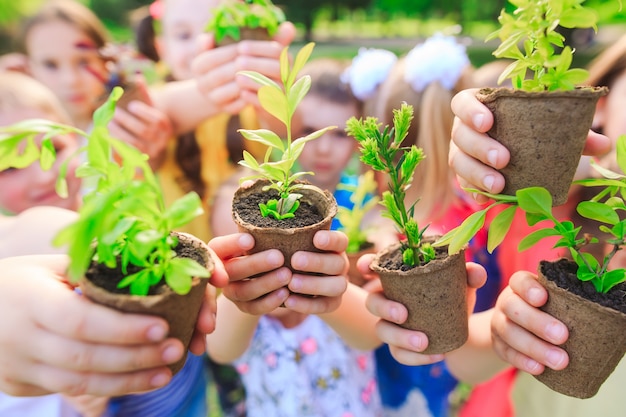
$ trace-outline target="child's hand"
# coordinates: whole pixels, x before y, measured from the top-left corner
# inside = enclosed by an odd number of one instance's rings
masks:
[[[122,140],[138,149],[149,156],[149,163],[152,169],[156,171],[163,161],[168,141],[173,137],[173,127],[171,121],[165,113],[155,107],[151,103],[138,100],[133,100],[128,104],[127,109],[117,106],[113,120],[109,126],[110,132],[113,137]]]
[[[367,287],[369,292],[366,302],[367,309],[374,315],[381,319],[377,325],[377,335],[385,343],[389,345],[390,352],[395,359],[402,364],[414,366],[429,364],[443,360],[444,354],[426,355],[419,353],[428,347],[428,338],[424,333],[403,328],[399,325],[404,323],[409,315],[406,306],[388,299],[384,296],[380,280],[369,267],[375,255],[370,253],[360,258],[357,265],[363,276],[370,280]],[[476,289],[481,287],[486,281],[486,272],[482,266],[472,263],[467,263],[468,281],[468,310],[470,314],[473,309],[476,296]]]
[[[64,395],[64,400],[72,406],[74,410],[78,412],[81,417],[100,417],[105,415],[110,397],[101,397],[88,395],[78,396],[68,396]]]
[[[504,289],[498,298],[494,311],[491,324],[493,345],[496,352],[501,359],[526,372],[537,375],[543,372],[545,366],[558,370],[565,368],[569,361],[567,353],[556,345],[562,345],[568,338],[568,329],[564,324],[539,309],[547,300],[548,294],[545,288],[537,282],[535,275],[525,271],[520,271],[512,275],[508,287]]]
[[[223,289],[223,295],[230,300],[243,312],[254,315],[260,315],[268,313],[282,305],[290,294],[286,287],[291,279],[291,273],[288,268],[282,267],[284,260],[282,253],[277,250],[269,250],[245,256],[246,252],[254,247],[254,239],[251,235],[243,233],[237,233],[213,238],[209,243],[210,247],[222,261],[229,278],[229,282]],[[255,279],[248,279],[254,275]]]
[[[343,293],[347,287],[347,258],[344,252],[347,245],[347,238],[342,232],[320,231],[314,236],[314,245],[326,253],[298,252],[293,255],[292,266],[301,270],[325,275],[317,276],[301,274],[292,274],[288,268],[284,267],[284,258],[279,250],[270,250],[249,255],[243,254],[254,246],[253,237],[247,234],[235,234],[214,238],[208,244],[223,261],[230,280],[222,293],[243,312],[254,315],[268,314],[282,305],[295,311],[311,314],[331,312],[338,307]],[[311,298],[301,295],[311,295],[316,296]],[[291,295],[290,290],[299,293]]]
[[[195,75],[199,90],[211,101],[219,106],[226,112],[233,114],[239,113],[247,103],[253,103],[258,106],[257,92],[260,87],[257,83],[237,73],[244,70],[257,71],[272,79],[279,80],[280,74],[279,56],[284,47],[290,44],[295,35],[295,29],[292,23],[286,22],[281,25],[273,41],[243,41],[227,46],[216,48],[212,34],[206,34],[199,39],[201,52],[197,55],[192,64],[192,70]]]
[[[323,253],[305,252],[299,251],[292,256],[291,265],[295,269],[312,273],[317,275],[294,274],[287,287],[292,291],[285,303],[285,307],[298,312],[308,314],[320,314],[332,312],[338,308],[341,302],[341,297],[347,288],[347,274],[349,266],[348,258],[345,252],[348,242],[347,236],[343,232],[322,230],[316,233],[313,240],[315,247],[324,251]]]
[[[178,360],[183,356],[183,346],[178,339],[166,339],[168,328],[165,320],[153,316],[125,314],[93,303],[74,292],[73,286],[68,284],[64,276],[69,260],[63,255],[37,256],[7,258],[0,261],[0,315],[4,318],[0,323],[0,390],[14,396],[31,396],[58,392],[70,395],[89,395],[107,396],[120,395],[162,387],[171,380],[171,371],[165,366]]]
[[[508,150],[496,140],[489,137],[486,133],[493,125],[493,115],[475,96],[477,89],[470,89],[459,92],[453,99],[451,105],[453,111],[456,115],[452,131],[452,140],[449,153],[449,163],[456,173],[461,187],[480,189],[495,194],[500,193],[504,187],[504,177],[496,170],[504,168],[508,164],[510,157]],[[584,154],[593,156],[601,155],[609,151],[611,146],[610,140],[606,137],[590,131],[586,144]],[[486,202],[487,198],[478,194],[473,197],[479,202]]]

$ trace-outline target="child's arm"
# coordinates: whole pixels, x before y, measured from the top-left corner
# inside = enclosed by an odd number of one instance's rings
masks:
[[[222,294],[218,297],[217,304],[219,315],[216,327],[213,333],[207,335],[206,339],[207,345],[207,352],[211,359],[218,363],[225,364],[231,363],[241,356],[248,349],[259,321],[260,315],[247,314],[243,312],[232,302]]]
[[[348,287],[342,298],[339,308],[333,312],[319,315],[327,324],[341,336],[348,345],[355,349],[364,350],[368,350],[375,349],[383,343],[376,333],[376,325],[378,318],[369,312],[365,306],[365,301],[368,293],[363,289],[348,282]]]

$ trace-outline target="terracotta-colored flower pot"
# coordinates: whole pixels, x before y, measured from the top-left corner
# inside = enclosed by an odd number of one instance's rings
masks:
[[[178,338],[185,347],[189,346],[195,327],[197,317],[204,297],[208,279],[194,277],[191,291],[185,295],[180,295],[172,291],[169,287],[165,285],[158,287],[158,293],[154,295],[141,296],[118,293],[113,293],[93,283],[89,278],[89,272],[86,279],[81,280],[80,288],[84,295],[94,302],[128,313],[144,314],[162,317],[167,321],[170,329],[168,336]],[[182,249],[177,249],[177,253],[182,253],[185,257],[187,248],[191,248],[194,254],[193,258],[201,260],[200,263],[212,273],[214,265],[210,257],[207,245],[202,241],[191,235],[184,233],[175,233],[179,238],[179,248],[182,244]],[[187,352],[185,348],[185,355],[178,361],[169,366],[173,374],[179,371],[185,363]]]
[[[380,251],[370,267],[379,274],[385,296],[404,305],[408,311],[408,319],[401,325],[407,329],[423,331],[428,337],[429,343],[424,353],[431,354],[445,353],[463,345],[468,337],[468,317],[466,292],[467,284],[467,276],[465,264],[464,251],[448,257],[447,247],[436,248],[437,258],[425,265],[406,270],[389,269],[383,265],[395,257],[400,257],[400,242]]]
[[[554,205],[566,203],[569,188],[579,162],[592,121],[598,99],[609,91],[605,88],[594,88],[588,87],[570,91],[528,92],[503,88],[483,88],[479,92],[476,97],[494,113],[494,124],[487,134],[503,144],[510,152],[510,162],[500,171],[505,178],[505,188],[503,194],[514,195],[517,190],[533,186],[540,186],[545,188],[552,194]]]
[[[543,373],[535,377],[553,390],[566,395],[579,398],[589,398],[595,395],[603,383],[613,371],[626,352],[626,314],[584,298],[556,285],[552,280],[545,278],[551,268],[557,269],[558,264],[569,264],[569,270],[562,273],[576,274],[576,263],[563,259],[556,262],[541,261],[538,273],[539,281],[548,291],[549,295],[548,301],[541,309],[565,324],[569,331],[569,339],[561,346],[569,354],[569,364],[564,370],[556,371],[546,367]]]
[[[334,198],[329,192],[310,185],[303,189],[299,189],[298,193],[302,194],[301,205],[308,204],[316,208],[322,220],[313,224],[299,227],[288,227],[292,219],[280,220],[266,219],[275,225],[268,227],[256,225],[244,219],[238,209],[240,202],[250,199],[252,195],[260,195],[269,199],[270,195],[262,190],[269,182],[262,180],[258,180],[249,187],[245,188],[240,187],[236,192],[233,201],[233,218],[238,227],[239,231],[249,233],[255,238],[255,246],[249,253],[255,253],[270,249],[278,249],[283,253],[285,260],[285,266],[291,268],[291,257],[297,251],[321,252],[313,245],[313,237],[318,230],[329,230],[332,220],[337,212],[337,204]],[[296,219],[300,220],[296,211]]]

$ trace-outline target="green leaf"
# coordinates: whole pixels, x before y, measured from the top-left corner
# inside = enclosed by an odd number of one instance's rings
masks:
[[[585,8],[577,8],[564,11],[559,20],[560,25],[566,28],[586,28],[595,27],[598,19],[598,15],[593,9]]]
[[[617,162],[622,172],[626,172],[626,135],[620,135],[617,140],[616,143]]]
[[[297,108],[301,101],[310,89],[311,83],[311,76],[305,75],[298,80],[289,91],[288,98],[289,108],[293,110]]]
[[[582,216],[586,218],[609,224],[614,225],[620,221],[618,214],[610,207],[603,203],[587,201],[583,201],[578,204],[577,208],[577,212]]]
[[[290,74],[285,84],[289,86],[293,85],[296,77],[302,69],[309,58],[313,50],[315,43],[311,42],[301,48],[297,54]],[[286,57],[286,49],[284,53]]]
[[[602,292],[606,293],[616,285],[626,281],[626,270],[622,269],[614,269],[616,270],[609,271],[603,275],[601,279],[602,281]]]
[[[526,212],[529,213],[543,214],[549,218],[553,218],[552,213],[552,196],[546,189],[539,187],[531,187],[519,190],[516,193],[518,200],[519,207]]]
[[[451,255],[457,253],[466,246],[469,242],[478,232],[484,225],[486,216],[486,211],[478,211],[467,217],[458,228],[454,229],[455,231],[449,244],[448,251]]]
[[[524,237],[520,242],[518,246],[518,251],[524,251],[530,248],[536,244],[543,239],[549,237],[554,236],[558,236],[561,234],[552,228],[546,228],[537,230]]]
[[[262,86],[267,86],[272,87],[278,90],[281,90],[280,86],[276,82],[264,75],[254,71],[240,71],[237,73],[247,77],[251,79],[257,83]]]
[[[509,230],[516,213],[517,208],[516,206],[512,206],[505,209],[497,215],[494,218],[489,226],[488,241],[487,248],[489,253],[493,253],[496,247],[500,245]]]
[[[258,92],[258,97],[262,107],[269,113],[275,117],[285,125],[289,123],[290,116],[289,111],[289,105],[282,91],[278,90],[275,88],[267,86],[262,86]]]
[[[175,200],[165,212],[163,216],[171,221],[170,226],[173,230],[179,228],[187,224],[197,217],[203,214],[202,201],[196,192],[190,192],[185,195]]]
[[[282,152],[284,152],[285,148],[284,142],[277,134],[272,131],[265,129],[249,130],[243,129],[238,130],[246,139],[261,143],[269,147],[280,150]]]

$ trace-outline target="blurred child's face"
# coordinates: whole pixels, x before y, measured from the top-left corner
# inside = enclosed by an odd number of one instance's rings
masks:
[[[43,171],[37,163],[23,169],[10,169],[0,172],[0,208],[13,214],[18,214],[29,208],[37,206],[54,206],[74,210],[78,209],[79,200],[80,180],[75,177],[74,172],[76,168],[77,162],[70,162],[68,166],[67,184],[68,188],[68,198],[62,198],[58,196],[55,190],[56,179],[61,162],[69,157],[78,147],[76,138],[68,136],[58,136],[53,139],[57,155],[57,161],[49,171]],[[0,127],[30,118],[42,118],[55,121],[54,117],[41,111],[21,109],[0,114]]]
[[[175,80],[180,80],[192,79],[193,75],[191,71],[191,62],[198,52],[196,38],[203,32],[211,14],[211,10],[219,4],[220,0],[166,0],[165,9],[162,20],[162,35],[160,39],[160,45],[159,52],[163,60],[168,66]]]
[[[304,98],[299,107],[303,129],[300,137],[327,126],[339,126],[324,135],[307,143],[298,161],[302,167],[303,171],[311,171],[316,174],[308,179],[313,183],[323,189],[334,191],[342,173],[353,156],[356,149],[356,141],[345,133],[346,120],[357,114],[356,104],[349,105],[336,103],[318,97],[313,94]]]
[[[99,101],[105,93],[105,86],[88,68],[104,77],[106,73],[103,60],[99,56],[92,41],[86,35],[70,24],[60,21],[50,21],[35,25],[29,32],[26,39],[26,46],[29,59],[29,68],[31,75],[52,90],[62,102],[75,123],[82,124],[91,120],[92,113],[100,103]]]

